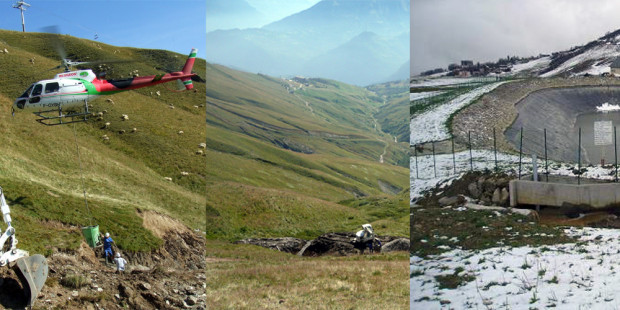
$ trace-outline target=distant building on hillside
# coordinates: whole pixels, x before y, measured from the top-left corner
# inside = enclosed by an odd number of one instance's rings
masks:
[[[620,57],[617,57],[612,63],[610,67],[611,67],[610,73],[615,76],[620,76]]]
[[[464,67],[472,67],[474,65],[473,61],[469,60],[462,60],[461,62],[461,66]]]

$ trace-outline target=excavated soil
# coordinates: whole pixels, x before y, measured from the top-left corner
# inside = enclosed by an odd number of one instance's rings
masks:
[[[174,219],[152,211],[140,213],[144,220],[144,226],[152,230],[155,235],[162,237],[164,244],[159,248],[149,253],[123,253],[123,257],[129,262],[125,273],[116,273],[115,265],[105,265],[101,248],[93,250],[83,242],[76,251],[54,251],[47,259],[49,267],[49,275],[45,285],[36,300],[33,309],[114,309],[118,308],[141,309],[206,309],[205,277],[205,238],[199,233],[193,231]],[[23,291],[15,273],[9,268],[0,268],[0,308],[19,309],[24,307],[26,300]],[[74,288],[69,280],[77,278],[85,280],[85,285]]]

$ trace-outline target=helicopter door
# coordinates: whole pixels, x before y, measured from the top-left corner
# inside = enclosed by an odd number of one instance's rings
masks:
[[[29,103],[37,103],[39,102],[41,98],[40,96],[41,94],[43,89],[43,85],[41,84],[36,84],[34,87],[29,100]]]

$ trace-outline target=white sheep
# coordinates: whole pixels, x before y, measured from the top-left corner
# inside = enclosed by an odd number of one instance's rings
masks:
[[[110,122],[106,122],[104,125],[104,128],[107,128],[105,129],[110,128],[108,127],[112,124]]]
[[[180,173],[182,174],[180,175],[187,176],[189,175],[189,173],[184,171]]]
[[[178,133],[179,135],[184,134],[184,131],[180,130],[182,131],[178,131]]]
[[[133,133],[137,132],[137,128],[132,128],[131,132]]]
[[[162,95],[160,93],[160,91],[156,91],[156,95],[158,96]]]
[[[206,143],[201,143],[197,146],[200,148],[204,148],[202,149],[206,148]]]
[[[116,103],[110,98],[109,98],[105,100],[107,101],[105,102],[111,103],[113,105]]]
[[[168,181],[172,181],[172,178],[170,177],[165,177],[164,179]]]
[[[103,135],[102,138],[104,141],[108,141],[109,139],[110,138],[106,135]]]
[[[202,150],[198,150],[194,153],[197,155],[202,155],[203,153],[203,151]]]
[[[122,114],[121,119],[124,121],[129,119],[128,115],[124,114]]]

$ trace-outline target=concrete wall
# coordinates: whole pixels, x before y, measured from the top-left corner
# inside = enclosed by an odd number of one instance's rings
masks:
[[[620,183],[592,184],[577,185],[569,184],[549,183],[519,180],[512,180],[509,184],[510,203],[511,207],[526,204],[532,205],[561,206],[565,203],[576,205],[587,205],[596,208],[601,208],[616,204],[620,204]]]

